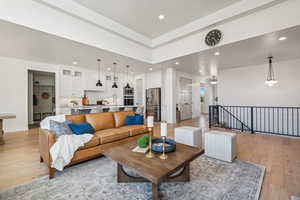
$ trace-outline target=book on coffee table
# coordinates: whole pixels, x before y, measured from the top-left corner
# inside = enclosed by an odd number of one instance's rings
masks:
[[[145,152],[146,154],[149,149],[149,147],[143,148],[142,148],[138,146],[137,146],[131,151],[141,153],[143,153],[145,154]]]

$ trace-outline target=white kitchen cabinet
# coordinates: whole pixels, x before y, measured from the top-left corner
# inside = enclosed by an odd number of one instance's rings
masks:
[[[61,108],[60,107],[59,112],[58,114],[63,115],[63,114],[66,115],[70,115],[71,113],[71,108]]]
[[[63,97],[81,97],[83,96],[85,87],[84,86],[84,79],[83,72],[75,68],[66,67],[62,67],[61,69],[60,78],[60,96]]]
[[[104,86],[100,87],[96,86],[96,84],[98,80],[98,74],[94,71],[90,70],[86,70],[85,73],[86,77],[85,82],[85,90],[96,91],[103,91],[105,90],[105,86],[106,82],[105,77],[104,75],[101,75],[100,79],[103,85]]]

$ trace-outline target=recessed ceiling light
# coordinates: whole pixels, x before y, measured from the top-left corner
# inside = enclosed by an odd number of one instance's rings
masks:
[[[215,52],[214,55],[219,56],[220,54],[220,52]]]
[[[157,17],[161,20],[165,19],[165,15],[161,14]]]
[[[106,69],[109,71],[112,69],[109,67]]]
[[[287,37],[281,37],[280,36],[279,41],[283,41],[287,39]]]
[[[76,65],[79,63],[76,61],[74,61],[73,64]]]
[[[179,62],[175,62],[175,65],[179,65],[180,63]]]
[[[154,70],[152,69],[154,68],[149,68],[150,71]]]
[[[202,73],[202,70],[199,70],[199,73]]]

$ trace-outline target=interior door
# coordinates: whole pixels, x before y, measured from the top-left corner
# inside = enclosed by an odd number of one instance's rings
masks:
[[[180,93],[179,100],[181,115],[181,120],[187,120],[192,118],[192,87],[190,86],[192,83],[192,79],[187,78],[183,77],[180,77],[179,81],[179,85],[180,89],[179,88]]]

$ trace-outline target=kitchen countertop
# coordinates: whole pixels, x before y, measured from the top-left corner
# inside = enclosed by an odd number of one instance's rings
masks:
[[[130,106],[118,105],[85,105],[83,106],[66,107],[61,107],[63,108],[78,109],[87,109],[100,108],[115,107],[144,107],[141,105],[134,105]]]

